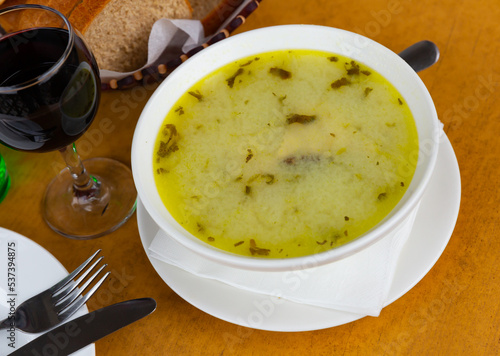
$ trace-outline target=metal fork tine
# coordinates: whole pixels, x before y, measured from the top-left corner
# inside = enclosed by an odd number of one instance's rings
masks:
[[[101,256],[98,260],[94,262],[92,266],[87,269],[83,273],[78,279],[78,280],[73,283],[70,283],[63,287],[58,291],[53,294],[54,299],[62,300],[74,290],[78,287],[87,276],[96,266],[104,257],[105,256]],[[56,305],[58,304],[57,302]]]
[[[85,284],[75,291],[75,293],[71,293],[68,295],[63,296],[59,301],[55,303],[55,307],[59,307],[59,310],[62,310],[75,301],[87,288],[96,278],[100,273],[107,265],[108,264],[105,264],[99,268],[85,283]],[[80,280],[76,283],[75,283],[72,289],[76,288],[81,281]]]
[[[70,316],[73,314],[87,302],[102,284],[110,274],[110,272],[107,272],[92,288],[88,293],[81,298],[79,299],[75,302],[69,305],[64,309],[59,312],[58,313],[59,317],[61,318],[65,318]]]
[[[82,305],[86,303],[92,296],[97,290],[101,285],[107,278],[110,274],[112,272],[106,272],[106,273],[94,286],[90,291],[86,294],[85,295],[81,301]]]
[[[57,313],[62,310],[75,300],[82,294],[82,290],[76,289],[69,294],[59,300],[59,301],[54,304],[54,308]]]
[[[79,274],[95,257],[98,253],[100,253],[101,249],[99,249],[81,265],[72,272],[66,277],[56,284],[51,288],[50,289],[52,293],[55,293],[65,286],[75,278],[75,276]]]

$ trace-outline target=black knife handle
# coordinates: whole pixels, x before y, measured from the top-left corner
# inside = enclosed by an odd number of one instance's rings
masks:
[[[122,302],[108,306],[69,321],[57,327],[42,335],[10,354],[12,356],[31,356],[54,355],[62,356],[71,354],[111,333],[120,329],[152,313],[156,308],[156,301],[151,298],[142,298]]]

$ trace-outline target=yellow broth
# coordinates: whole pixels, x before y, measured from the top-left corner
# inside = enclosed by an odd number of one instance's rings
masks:
[[[386,79],[372,69],[343,56],[313,50],[288,50],[264,53],[239,60],[217,70],[198,82],[183,95],[168,114],[157,137],[153,160],[156,187],[168,211],[187,231],[210,245],[236,254],[270,258],[282,258],[308,255],[334,248],[355,239],[375,226],[395,207],[409,186],[415,170],[418,153],[418,135],[412,115],[402,96]]]

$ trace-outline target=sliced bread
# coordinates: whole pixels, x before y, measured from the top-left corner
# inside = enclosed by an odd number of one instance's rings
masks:
[[[84,32],[84,36],[91,48],[101,68],[124,72],[138,69],[146,63],[148,52],[148,38],[153,25],[159,18],[186,19],[191,18],[191,8],[185,0],[147,0],[148,4],[132,0],[111,0],[93,20]]]

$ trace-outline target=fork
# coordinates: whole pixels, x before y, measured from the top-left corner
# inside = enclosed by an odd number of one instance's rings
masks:
[[[79,289],[78,287],[99,263],[103,259],[103,255],[99,258],[88,268],[86,268],[102,250],[99,249],[81,265],[66,277],[50,288],[31,298],[25,301],[16,308],[15,312],[6,319],[0,322],[0,330],[12,327],[30,333],[36,333],[45,331],[67,319],[83,306],[102,284],[109,275],[110,271],[105,274],[83,297],[82,294],[97,277],[108,264],[102,265]],[[80,275],[76,281],[73,279]]]

